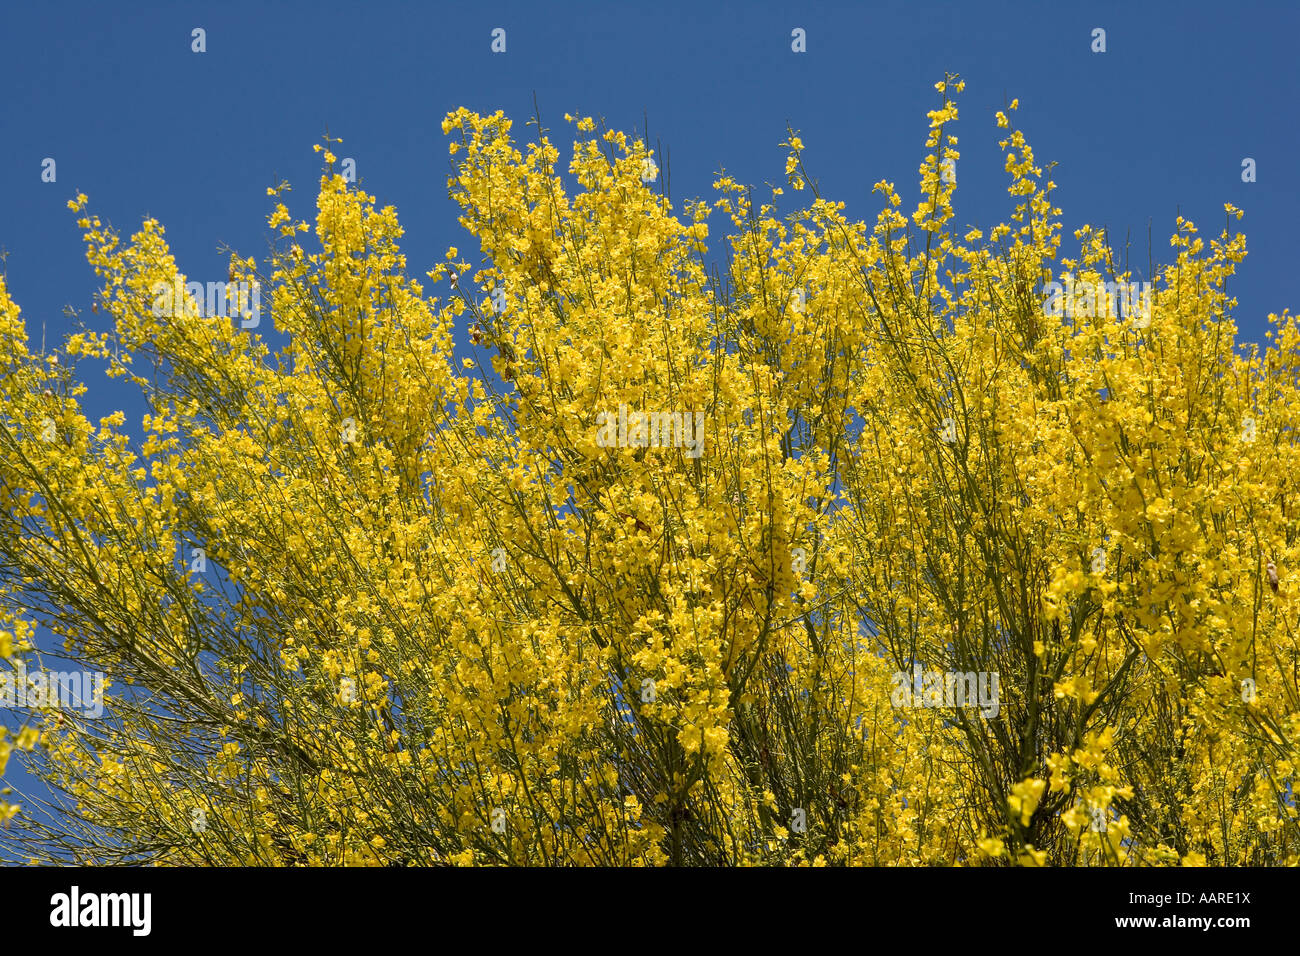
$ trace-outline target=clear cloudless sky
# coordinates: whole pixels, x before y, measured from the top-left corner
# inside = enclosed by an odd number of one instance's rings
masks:
[[[71,326],[63,307],[73,305],[88,322],[95,281],[67,199],[85,191],[92,210],[127,236],[148,216],[160,220],[181,270],[194,282],[226,279],[224,244],[262,261],[269,241],[267,187],[285,178],[295,186],[285,199],[293,215],[311,220],[321,161],[311,148],[327,132],[344,140],[334,152],[354,159],[361,187],[399,212],[410,271],[434,294],[423,274],[453,246],[476,253],[447,194],[448,157],[440,120],[456,107],[506,112],[522,140],[535,104],[565,160],[571,135],[563,114],[591,115],[668,147],[672,199],[708,198],[719,168],[755,185],[782,183],[787,122],[799,132],[824,196],[844,201],[850,217],[872,219],[880,204],[870,185],[887,178],[914,204],[934,83],[948,71],[961,75],[957,226],[992,227],[1011,211],[993,114],[1012,99],[1040,166],[1054,160],[1066,255],[1078,250],[1071,232],[1084,223],[1106,227],[1147,279],[1148,229],[1156,263],[1169,260],[1168,238],[1180,213],[1196,223],[1207,242],[1225,226],[1224,202],[1244,208],[1249,255],[1230,284],[1242,339],[1262,342],[1268,313],[1300,306],[1296,285],[1299,221],[1296,36],[1300,31],[1300,5],[1283,2],[862,2],[465,2],[459,3],[325,2],[79,3],[0,0],[0,241],[9,290],[22,308],[33,345],[55,348]],[[80,366],[92,389],[83,401],[91,421],[122,407],[136,429],[144,408],[129,386],[108,382],[89,361]],[[1092,53],[1093,29],[1105,29],[1106,53]],[[193,29],[206,30],[206,53],[191,50]],[[1257,182],[1242,182],[1242,161],[1255,159]],[[491,50],[493,29],[506,30],[506,52]],[[56,182],[41,181],[44,159],[56,160]],[[791,33],[805,30],[806,53],[793,53]],[[727,223],[718,214],[711,225],[713,251]],[[22,715],[4,711],[0,719],[12,729]],[[17,787],[31,785],[11,762]]]

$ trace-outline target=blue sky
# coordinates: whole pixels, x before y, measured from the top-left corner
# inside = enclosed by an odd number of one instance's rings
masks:
[[[262,260],[269,239],[267,186],[288,178],[290,211],[310,219],[320,165],[312,147],[328,129],[356,161],[361,187],[399,210],[411,272],[420,278],[453,245],[471,248],[447,193],[448,158],[440,119],[455,107],[507,112],[524,138],[536,95],[545,125],[567,156],[565,112],[603,117],[611,127],[641,131],[668,147],[674,200],[706,196],[720,167],[751,184],[782,181],[786,122],[799,130],[824,196],[844,201],[854,218],[872,218],[879,206],[870,184],[888,178],[913,200],[935,82],[947,71],[963,76],[956,222],[987,228],[1011,212],[992,113],[1016,97],[1020,121],[1041,165],[1054,160],[1069,253],[1079,224],[1104,225],[1146,270],[1149,227],[1155,261],[1167,260],[1175,215],[1190,217],[1207,240],[1223,227],[1225,201],[1244,208],[1249,254],[1231,285],[1243,338],[1262,341],[1266,313],[1294,306],[1299,211],[1295,49],[1300,7],[1279,3],[785,3],[382,3],[0,3],[0,239],[9,289],[22,308],[32,340],[55,346],[69,327],[64,305],[88,312],[95,285],[67,199],[85,191],[93,211],[128,235],[148,215],[160,219],[182,271],[198,281],[225,279],[224,244]],[[91,420],[122,406],[136,423],[142,406],[87,365]],[[191,52],[191,30],[206,30],[206,53]],[[807,53],[790,50],[794,28],[806,30]],[[506,30],[506,53],[491,52],[492,30]],[[1245,157],[1256,160],[1257,182],[1240,181]],[[41,182],[43,159],[56,160],[56,182]],[[1090,51],[1096,27],[1106,30],[1106,53]]]
[[[1008,98],[1020,98],[1020,120],[1041,162],[1056,160],[1057,200],[1069,229],[1085,222],[1109,226],[1117,240],[1130,232],[1136,258],[1145,264],[1148,223],[1160,257],[1179,210],[1211,234],[1222,227],[1225,200],[1243,207],[1250,254],[1235,284],[1243,333],[1258,338],[1265,313],[1285,308],[1296,243],[1284,237],[1300,202],[1294,183],[1296,77],[1291,40],[1300,12],[1284,4],[710,3],[692,3],[344,4],[325,3],[13,4],[0,8],[0,143],[0,244],[8,253],[8,283],[37,334],[64,331],[63,305],[87,308],[94,285],[66,199],[81,189],[101,216],[127,232],[149,214],[161,219],[183,271],[196,278],[225,278],[220,242],[259,257],[266,249],[267,186],[282,177],[294,183],[291,211],[309,215],[320,166],[311,148],[328,128],[355,160],[363,188],[399,209],[412,271],[421,275],[453,244],[466,245],[445,187],[448,164],[440,120],[450,108],[504,109],[524,135],[536,92],[545,124],[562,143],[565,111],[604,116],[611,126],[649,133],[669,147],[674,198],[705,196],[719,167],[753,183],[781,181],[786,121],[800,130],[822,190],[865,218],[878,208],[870,184],[886,177],[913,194],[934,83],[947,70],[962,74],[958,222],[988,226],[1009,209],[992,115]],[[790,52],[792,28],[807,30],[807,53]],[[1107,53],[1091,53],[1091,29],[1107,30]],[[508,31],[504,55],[489,50],[494,26]],[[206,29],[207,53],[191,53],[191,30]],[[1257,160],[1257,183],[1240,182],[1244,157]],[[57,160],[57,182],[40,182],[44,157]]]

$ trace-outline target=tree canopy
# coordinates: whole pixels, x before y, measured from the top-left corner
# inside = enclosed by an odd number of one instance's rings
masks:
[[[10,818],[0,843],[22,860],[222,865],[1277,864],[1300,862],[1294,788],[1300,709],[1296,605],[1299,333],[1292,315],[1271,316],[1268,346],[1238,343],[1227,282],[1246,250],[1232,218],[1209,244],[1182,217],[1143,308],[1119,302],[1138,280],[1100,228],[1082,227],[1067,258],[1052,184],[1008,111],[1001,113],[1010,221],[957,235],[953,210],[958,81],[947,79],[929,124],[915,210],[885,181],[875,223],[852,222],[806,170],[804,143],[790,131],[785,183],[767,200],[720,172],[711,199],[673,205],[646,143],[578,117],[567,167],[546,134],[518,145],[507,117],[457,110],[442,123],[456,171],[448,182],[471,244],[426,273],[437,296],[408,274],[396,212],[342,177],[327,141],[314,223],[296,219],[275,187],[271,255],[231,257],[231,282],[256,283],[284,345],[237,321],[208,317],[188,293],[159,308],[159,291],[186,285],[156,220],[124,240],[79,196],[71,202],[102,288],[88,321],[49,355],[32,349],[17,305],[0,282],[0,658],[37,667],[37,625],[109,684],[100,718],[40,707],[15,739],[58,798]],[[149,413],[128,428],[123,412],[90,419],[84,373],[99,366],[139,387]],[[715,219],[728,225],[716,264],[707,243]],[[1088,293],[1045,301],[1048,284]]]

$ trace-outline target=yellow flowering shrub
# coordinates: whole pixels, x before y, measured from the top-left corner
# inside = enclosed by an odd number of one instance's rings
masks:
[[[567,162],[548,138],[517,144],[507,117],[457,110],[443,121],[457,171],[448,182],[470,242],[426,273],[436,295],[408,274],[397,214],[337,174],[327,145],[314,222],[296,220],[277,190],[268,223],[280,241],[267,261],[233,257],[231,280],[259,281],[284,346],[177,301],[159,312],[156,289],[185,287],[159,223],[149,220],[128,241],[73,199],[101,288],[93,318],[53,357],[30,351],[19,312],[0,280],[0,492],[5,498],[0,599],[10,615],[39,622],[112,683],[103,720],[44,712],[32,765],[65,799],[50,828],[10,826],[1,836],[33,859],[228,865],[1258,864],[1300,861],[1293,788],[1300,714],[1295,588],[1299,331],[1292,315],[1273,316],[1268,348],[1239,345],[1225,283],[1246,251],[1229,227],[1208,243],[1182,218],[1142,323],[1102,303],[1053,316],[1041,290],[1053,280],[1113,289],[1126,281],[1101,230],[1080,228],[1076,257],[1063,256],[1060,213],[1028,141],[999,113],[1012,208],[1007,224],[955,234],[957,80],[948,79],[931,114],[915,210],[885,181],[875,224],[850,221],[806,171],[807,147],[791,130],[785,180],[802,204],[786,216],[723,173],[711,199],[674,206],[660,189],[646,144],[578,117]],[[993,713],[961,706],[901,706],[915,669],[996,676]],[[138,386],[149,409],[142,422],[86,417],[83,370],[96,364]],[[710,223],[727,221],[723,268],[710,267]],[[460,329],[474,358],[452,356]]]

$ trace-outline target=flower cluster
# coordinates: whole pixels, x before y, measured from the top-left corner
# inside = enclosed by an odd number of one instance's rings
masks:
[[[36,354],[0,277],[0,611],[0,659],[31,653],[33,621],[112,683],[103,724],[46,713],[11,745],[30,750],[35,770],[74,799],[81,859],[199,864],[1227,864],[1300,862],[1294,788],[1300,729],[1294,570],[1300,563],[1293,481],[1300,472],[1300,332],[1292,315],[1273,316],[1270,346],[1239,348],[1225,284],[1246,250],[1230,227],[1208,244],[1180,218],[1170,263],[1150,279],[1141,328],[1114,309],[1044,310],[1040,290],[1057,275],[1095,290],[1123,282],[1101,230],[1079,228],[1077,258],[1062,256],[1060,210],[1023,134],[998,112],[1012,207],[1008,223],[955,235],[957,78],[946,78],[930,115],[915,210],[885,181],[875,223],[852,222],[807,171],[808,147],[790,130],[785,180],[803,204],[783,212],[722,172],[709,199],[673,206],[646,143],[576,117],[568,161],[545,135],[521,146],[504,114],[449,113],[450,190],[469,240],[417,280],[408,276],[397,215],[335,172],[328,143],[313,222],[296,219],[275,188],[268,222],[279,243],[265,262],[234,256],[230,282],[259,282],[284,346],[186,307],[157,310],[151,289],[187,289],[158,223],[147,220],[128,242],[73,200],[101,288],[93,317],[53,355]],[[82,366],[94,362],[139,387],[150,410],[136,430],[117,415],[87,420]],[[66,860],[65,845],[11,821],[0,837],[37,859]],[[917,661],[952,684],[942,708],[915,672],[913,707],[890,704]],[[721,219],[727,281],[714,281],[706,242]]]

